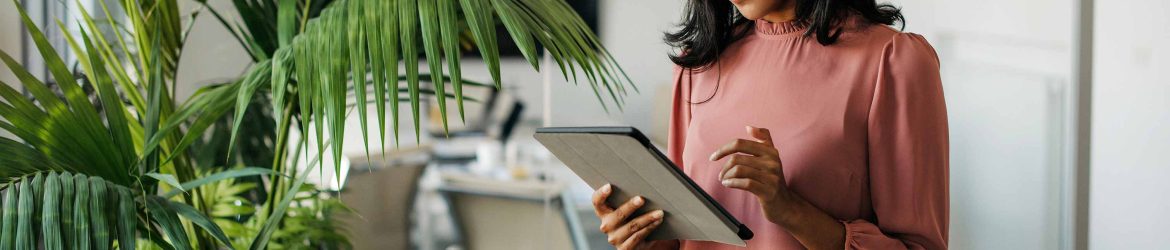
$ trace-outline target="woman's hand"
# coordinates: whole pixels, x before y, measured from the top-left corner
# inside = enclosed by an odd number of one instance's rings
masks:
[[[783,171],[783,166],[778,151],[773,143],[770,133],[767,129],[747,126],[747,131],[753,139],[738,139],[726,144],[711,155],[710,160],[715,161],[725,158],[730,158],[724,164],[719,176],[723,186],[747,191],[757,196],[766,217],[774,223],[780,223],[784,213],[792,202],[792,196],[787,186]]]
[[[763,212],[768,220],[783,227],[808,249],[845,249],[845,227],[835,219],[788,189],[783,172],[783,167],[777,150],[767,129],[748,126],[746,128],[753,140],[740,139],[727,144],[722,147],[711,156],[710,160],[715,161],[725,158],[730,158],[723,166],[719,176],[723,186],[747,191],[757,196]]]
[[[608,184],[595,191],[592,197],[592,201],[596,214],[602,221],[600,231],[607,234],[609,243],[618,249],[624,250],[639,249],[647,249],[651,247],[650,242],[644,241],[645,237],[662,223],[664,214],[663,210],[657,210],[629,219],[634,212],[645,204],[645,199],[639,196],[629,200],[615,209],[609,206],[605,202],[612,192],[612,186]]]

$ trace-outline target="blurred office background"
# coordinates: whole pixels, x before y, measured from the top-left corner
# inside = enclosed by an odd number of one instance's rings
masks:
[[[896,0],[909,21],[904,30],[924,34],[941,56],[951,130],[951,247],[960,249],[1165,249],[1161,231],[1170,220],[1170,157],[1170,27],[1170,0],[1097,1],[1082,12],[1083,0],[980,1]],[[516,247],[534,249],[609,248],[595,231],[597,223],[587,202],[589,189],[531,139],[533,129],[542,126],[627,125],[639,128],[661,144],[665,140],[672,64],[665,58],[670,49],[661,42],[662,32],[672,29],[681,15],[683,0],[586,0],[596,19],[599,35],[641,91],[626,98],[624,110],[605,112],[587,86],[567,83],[554,74],[545,90],[546,75],[534,71],[518,57],[504,60],[502,81],[506,84],[503,93],[477,93],[497,97],[492,108],[485,107],[466,125],[466,136],[447,138],[424,132],[416,145],[413,137],[402,137],[403,146],[371,147],[372,152],[385,152],[388,160],[365,162],[359,132],[348,133],[346,152],[352,155],[346,183],[324,183],[352,194],[347,199],[362,216],[351,220],[351,231],[359,247],[437,249]],[[179,93],[189,93],[204,85],[239,76],[251,60],[209,14],[198,17],[187,49],[202,52],[182,57]],[[22,32],[15,9],[5,6],[0,12],[0,48],[36,65]],[[28,1],[52,18],[70,15],[68,7],[54,6],[55,1]],[[489,80],[483,65],[470,60],[464,66],[466,78]],[[511,211],[513,216],[482,216],[483,211]],[[0,81],[16,82],[8,70],[0,70]],[[212,0],[212,6],[229,6],[229,0]],[[352,119],[350,131],[358,131],[358,120]]]

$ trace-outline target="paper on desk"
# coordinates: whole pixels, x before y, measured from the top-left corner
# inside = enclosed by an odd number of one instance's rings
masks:
[[[653,151],[634,138],[617,134],[562,133],[535,134],[536,139],[595,190],[608,183],[613,184],[615,190],[606,203],[615,206],[637,195],[643,196],[647,201],[637,214],[660,209],[665,211],[665,220],[661,226],[647,237],[650,240],[665,240],[674,239],[711,241],[740,246],[747,245],[736,233],[738,227],[728,220],[722,218],[716,204],[706,204],[700,190],[691,189],[686,183],[685,176],[680,176],[668,169],[674,167],[659,160]]]

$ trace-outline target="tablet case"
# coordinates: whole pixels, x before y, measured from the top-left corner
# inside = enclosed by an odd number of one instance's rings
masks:
[[[745,240],[751,239],[753,235],[751,231],[727,212],[713,199],[675,166],[666,156],[656,149],[642,133],[631,127],[554,127],[538,129],[534,137],[595,190],[608,183],[613,184],[614,192],[606,202],[613,208],[638,194],[646,198],[646,203],[636,214],[662,209],[666,214],[664,223],[646,238],[650,240],[665,240],[674,239],[711,241],[740,246],[746,246]]]

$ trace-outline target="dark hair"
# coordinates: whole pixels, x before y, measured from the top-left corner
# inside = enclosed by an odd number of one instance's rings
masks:
[[[742,16],[729,0],[689,0],[685,9],[686,13],[678,31],[664,35],[666,43],[680,50],[679,54],[670,54],[670,59],[677,65],[687,68],[701,68],[713,64],[718,58],[720,53],[728,46],[750,32],[754,26],[754,22]],[[841,23],[854,14],[872,23],[892,25],[905,22],[899,8],[889,4],[878,4],[873,0],[791,0],[796,2],[795,21],[808,26],[804,36],[814,36],[821,45],[830,45],[836,42],[842,32]]]

